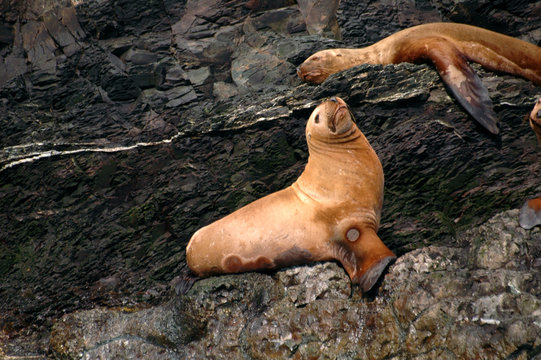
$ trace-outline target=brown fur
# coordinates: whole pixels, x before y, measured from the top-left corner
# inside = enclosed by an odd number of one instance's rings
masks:
[[[490,70],[504,72],[523,77],[541,86],[541,48],[521,40],[474,26],[452,23],[432,23],[412,27],[398,32],[370,46],[360,49],[330,49],[317,52],[304,61],[298,68],[298,75],[307,82],[321,83],[331,74],[362,64],[395,64],[403,62],[418,63],[428,61],[434,64],[444,81],[463,107],[488,130],[496,135],[499,131],[496,116],[492,109],[492,104],[486,89],[466,60],[476,62]]]
[[[395,256],[383,243],[376,234],[379,224],[383,195],[383,173],[380,161],[365,137],[353,122],[348,108],[342,99],[332,98],[317,107],[308,120],[306,134],[310,156],[305,169],[295,183],[285,189],[266,196],[199,230],[193,235],[186,249],[187,262],[192,271],[202,277],[214,274],[268,269],[313,261],[340,260],[353,282],[360,284],[365,292],[371,288],[387,265]]]

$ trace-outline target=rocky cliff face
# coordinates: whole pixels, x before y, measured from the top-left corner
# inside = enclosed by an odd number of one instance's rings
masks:
[[[66,315],[54,325],[51,340],[51,351],[59,358],[106,358],[122,354],[130,358],[137,353],[147,358],[188,359],[310,359],[314,358],[327,359],[526,359],[539,358],[541,323],[540,278],[541,231],[529,233],[516,226],[517,209],[499,214],[474,230],[459,234],[460,247],[430,246],[410,252],[402,257],[392,266],[379,291],[363,298],[357,289],[351,289],[349,279],[342,268],[331,262],[282,270],[271,276],[257,273],[216,277],[198,282],[187,296],[176,298],[161,306],[131,312],[98,308]]]
[[[481,130],[448,95],[436,72],[429,65],[362,66],[333,76],[320,86],[301,85],[294,70],[312,52],[329,47],[366,45],[405,27],[429,21],[459,21],[479,25],[541,45],[541,15],[538,3],[404,1],[328,2],[324,7],[312,1],[87,1],[3,1],[0,28],[0,122],[2,128],[0,166],[0,355],[45,355],[66,358],[114,357],[125,350],[181,358],[219,357],[229,351],[247,358],[394,358],[529,358],[541,353],[539,230],[523,231],[516,227],[516,210],[526,197],[540,196],[541,155],[534,136],[524,119],[541,90],[526,80],[476,69],[488,88],[502,125],[501,137],[493,137]],[[289,185],[301,172],[308,156],[304,136],[305,121],[316,104],[331,95],[343,96],[382,161],[387,182],[380,236],[400,257],[375,293],[362,297],[358,289],[350,289],[342,270],[333,263],[288,269],[269,275],[258,274],[218,277],[197,283],[189,294],[179,298],[170,290],[170,282],[185,271],[184,248],[193,231],[255,199]]]

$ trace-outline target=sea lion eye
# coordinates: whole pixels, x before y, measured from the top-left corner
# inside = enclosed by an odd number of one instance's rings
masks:
[[[319,123],[319,114],[316,114],[314,121],[316,124]]]

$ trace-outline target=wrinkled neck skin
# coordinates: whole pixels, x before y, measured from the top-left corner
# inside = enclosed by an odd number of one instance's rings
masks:
[[[363,64],[392,64],[395,57],[396,50],[394,46],[388,44],[389,39],[384,39],[376,43],[367,47],[358,49],[354,48],[328,49],[316,53],[306,60],[299,68],[299,76],[306,81],[316,83],[322,83],[329,75]]]
[[[344,60],[349,59],[346,61],[344,61],[344,69],[350,68],[356,66],[363,64],[386,64],[390,63],[388,59],[388,54],[384,51],[384,47],[382,45],[383,40],[374,44],[363,48],[357,49],[352,48],[350,49],[343,49],[343,52],[349,56],[341,56],[346,59]]]
[[[310,155],[305,170],[292,186],[303,201],[313,201],[323,203],[327,206],[336,206],[348,211],[362,208],[371,212],[369,216],[375,230],[378,226],[383,194],[383,173],[379,159],[360,130],[356,126],[352,126],[341,134],[326,138],[312,135],[308,145]],[[366,193],[362,188],[368,185],[379,190],[361,200],[356,198],[351,194]]]
[[[340,49],[342,55],[338,58],[342,61],[336,62],[336,72],[344,70],[356,66],[364,64],[390,64],[393,62],[394,54],[394,48],[387,45],[388,41],[386,38],[374,44],[363,48],[348,48]]]

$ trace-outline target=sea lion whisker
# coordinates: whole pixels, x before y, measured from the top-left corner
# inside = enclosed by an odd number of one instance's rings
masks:
[[[344,267],[349,267],[355,272],[357,272],[357,260],[354,253],[345,245],[339,242],[333,245],[334,257],[341,262]]]

